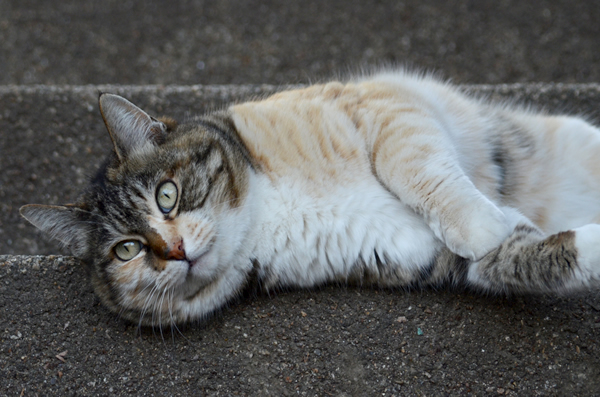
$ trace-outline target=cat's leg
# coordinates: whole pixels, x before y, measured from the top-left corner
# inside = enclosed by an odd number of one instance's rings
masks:
[[[475,260],[480,258],[497,247],[507,238],[511,231],[504,213],[491,201],[478,190],[460,167],[452,141],[434,119],[419,114],[413,115],[391,117],[379,131],[373,142],[371,152],[373,166],[379,180],[404,203],[422,215],[432,230],[448,247],[451,251],[463,257]]]
[[[521,217],[511,235],[497,248],[479,260],[470,264],[467,275],[467,283],[474,287],[494,292],[540,292],[573,291],[600,286],[600,225],[591,224],[575,229],[546,236],[527,219],[511,209],[504,209],[507,216],[513,221]]]

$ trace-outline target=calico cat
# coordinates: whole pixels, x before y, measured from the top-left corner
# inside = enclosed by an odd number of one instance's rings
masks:
[[[111,156],[75,204],[63,206],[26,205],[20,213],[32,223],[66,245],[89,266],[93,287],[106,306],[128,319],[150,325],[179,323],[204,318],[254,284],[267,291],[280,286],[309,287],[329,282],[404,288],[454,284],[494,293],[527,292],[561,293],[596,287],[600,284],[600,179],[600,130],[579,118],[538,114],[513,106],[491,103],[472,97],[432,77],[397,71],[277,93],[267,99],[238,104],[178,124],[170,119],[155,119],[122,97],[101,93],[98,105],[114,146]]]

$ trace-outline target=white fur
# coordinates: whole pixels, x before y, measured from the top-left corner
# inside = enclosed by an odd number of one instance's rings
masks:
[[[386,257],[410,271],[432,261],[441,244],[421,218],[397,200],[374,179],[358,181],[350,185],[333,187],[327,195],[316,197],[306,193],[311,187],[296,183],[289,183],[284,180],[274,183],[263,177],[258,179],[260,195],[254,199],[261,201],[253,233],[248,242],[250,251],[259,262],[267,265],[277,276],[277,281],[283,285],[313,286],[327,281],[346,278],[352,266],[360,259],[375,267],[374,250],[381,257]]]
[[[400,203],[374,180],[362,182],[333,190],[327,196],[316,198],[308,194],[299,186],[281,181],[275,185],[263,175],[252,175],[250,182],[250,193],[244,206],[232,219],[237,225],[222,225],[229,233],[239,227],[241,232],[233,237],[226,233],[221,236],[221,246],[231,248],[230,252],[219,251],[215,256],[223,267],[218,271],[216,284],[192,301],[177,302],[177,309],[185,316],[196,317],[198,313],[207,313],[217,308],[237,290],[244,281],[251,266],[249,258],[254,258],[276,276],[272,282],[282,285],[306,287],[317,285],[327,281],[346,279],[351,266],[361,259],[376,268],[374,251],[407,269],[414,269],[433,260],[441,244],[420,217]]]

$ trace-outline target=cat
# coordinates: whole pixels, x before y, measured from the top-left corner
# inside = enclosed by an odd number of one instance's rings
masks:
[[[600,209],[600,130],[580,118],[537,113],[517,106],[486,101],[434,77],[401,71],[390,71],[280,92],[265,99],[236,104],[180,123],[168,118],[154,118],[122,97],[107,93],[99,95],[99,108],[113,145],[112,153],[75,204],[63,206],[25,205],[20,213],[34,225],[69,247],[89,268],[93,289],[108,308],[139,325],[166,325],[202,320],[252,286],[268,291],[282,286],[309,287],[333,282],[403,288],[455,285],[495,294],[519,292],[561,293],[597,287],[600,283]]]

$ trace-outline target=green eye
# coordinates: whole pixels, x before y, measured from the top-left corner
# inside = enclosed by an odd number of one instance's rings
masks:
[[[118,258],[124,261],[128,261],[132,259],[140,252],[142,248],[142,244],[137,240],[128,240],[119,243],[115,246],[114,251]]]
[[[177,201],[178,195],[177,187],[174,183],[170,181],[166,181],[159,186],[156,193],[156,200],[158,205],[162,212],[166,214],[170,212],[175,206]]]

